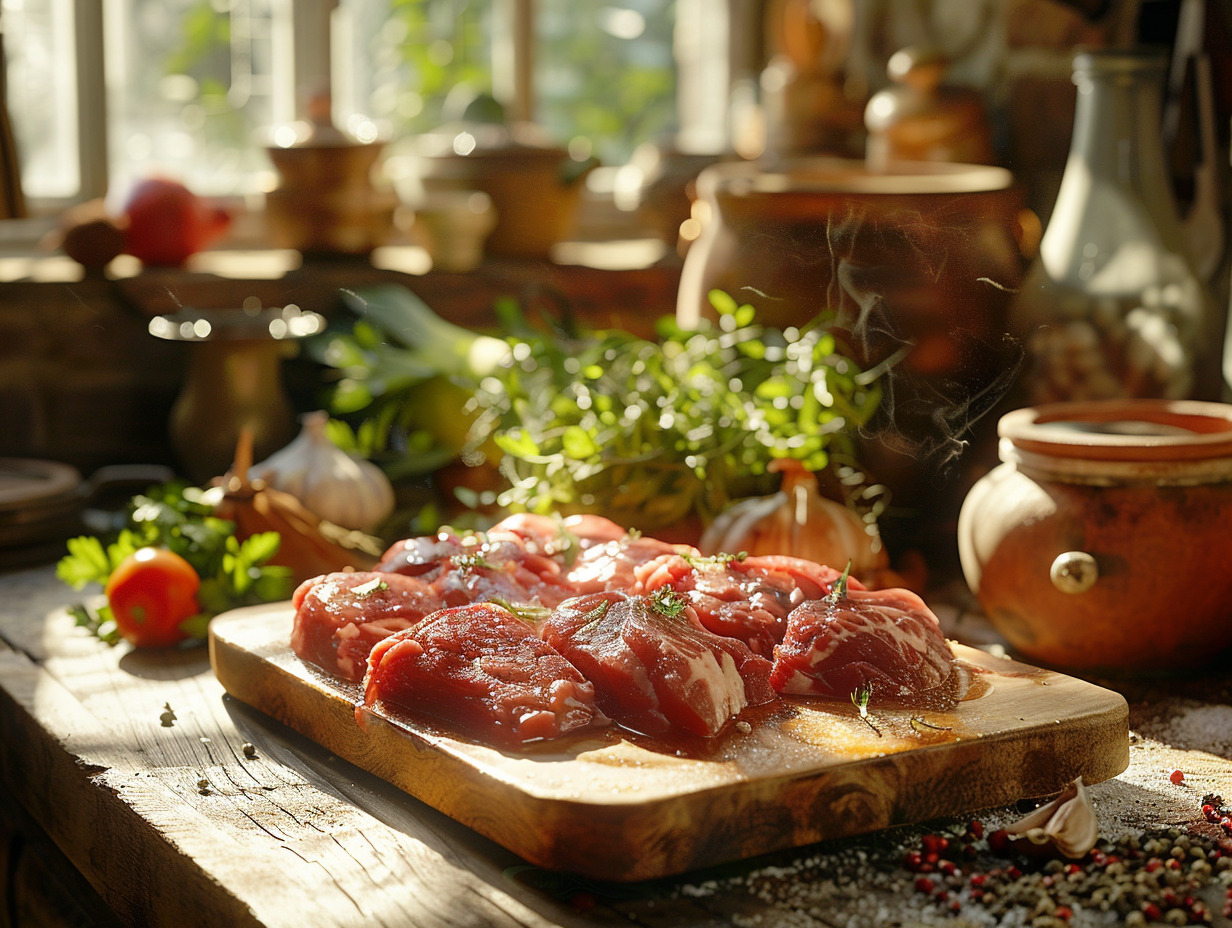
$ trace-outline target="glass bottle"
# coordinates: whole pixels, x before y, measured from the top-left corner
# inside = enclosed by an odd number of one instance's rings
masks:
[[[1191,260],[1171,190],[1161,134],[1161,106],[1166,58],[1146,49],[1081,52],[1075,56],[1073,78],[1078,90],[1071,146],[1053,210],[1036,258],[1011,309],[1011,329],[1022,341],[1027,355],[1020,393],[1027,404],[1069,400],[1140,397],[1218,399],[1223,323]]]

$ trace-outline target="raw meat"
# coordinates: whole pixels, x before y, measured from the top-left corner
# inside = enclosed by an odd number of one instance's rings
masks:
[[[449,559],[464,552],[461,538],[452,532],[444,531],[434,536],[413,537],[397,541],[386,550],[374,569],[378,571],[434,579],[449,564]]]
[[[845,699],[870,686],[875,697],[896,699],[929,691],[946,681],[953,668],[954,656],[936,617],[918,595],[902,588],[872,591],[848,589],[845,594],[805,603],[793,611],[788,619],[785,640],[776,648],[771,683],[779,693],[823,696]]]
[[[660,557],[636,570],[636,592],[651,593],[664,587],[682,593],[696,610],[702,624],[713,633],[740,639],[755,653],[770,658],[774,648],[783,638],[789,613],[805,602],[821,599],[829,594],[840,572],[824,565],[791,556],[709,557],[688,557],[675,554]],[[864,589],[857,580],[848,580],[851,589]]]
[[[349,682],[359,682],[365,673],[369,651],[379,641],[395,632],[409,627],[445,605],[442,597],[420,578],[376,572],[340,572],[320,576],[301,583],[293,595],[294,617],[290,644],[296,655]]]
[[[645,564],[663,556],[697,555],[696,549],[667,543],[654,538],[627,533],[618,539],[598,542],[583,548],[566,573],[567,581],[580,593],[598,592],[607,590],[630,591],[636,587],[638,570]]]
[[[520,533],[501,528],[502,523],[488,532],[462,536],[445,531],[432,538],[407,539],[391,545],[374,570],[417,577],[427,580],[448,605],[455,606],[480,601],[500,600],[517,604],[535,604],[550,608],[576,592],[565,583],[560,559],[540,551],[539,543]]]
[[[531,742],[550,740],[608,722],[596,708],[594,687],[563,657],[536,635],[533,628],[504,608],[487,602],[437,611],[413,627],[386,638],[372,649],[364,685],[364,706],[379,702],[442,721],[483,743],[515,749]],[[364,723],[364,707],[359,707],[356,717]]]
[[[680,730],[705,737],[713,736],[746,706],[762,704],[776,698],[769,684],[770,661],[753,654],[742,642],[712,634],[701,625],[694,610],[681,597],[668,593],[654,598],[611,591],[577,597],[560,605],[540,629],[540,635],[575,665],[595,686],[597,703],[604,713],[628,729],[657,737]]]

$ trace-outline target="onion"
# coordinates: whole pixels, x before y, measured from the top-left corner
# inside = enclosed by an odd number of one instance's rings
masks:
[[[768,496],[744,499],[731,504],[714,519],[703,534],[699,546],[703,554],[789,555],[840,568],[851,562],[851,573],[856,576],[883,569],[888,565],[888,558],[875,524],[866,521],[850,507],[821,496],[816,476],[795,459],[779,459],[770,468],[783,474],[780,491]]]

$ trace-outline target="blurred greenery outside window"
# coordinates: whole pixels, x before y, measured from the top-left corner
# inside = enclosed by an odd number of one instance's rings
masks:
[[[487,93],[508,100],[509,12],[523,0],[161,0],[104,0],[93,21],[82,9],[100,5],[66,0],[0,0],[0,25],[5,35],[9,99],[27,200],[46,211],[111,190],[113,197],[141,176],[158,172],[180,177],[202,194],[244,196],[271,188],[274,178],[264,147],[270,127],[301,115],[305,87],[295,85],[299,35],[330,23],[332,34],[328,67],[336,121],[345,129],[364,121],[396,145],[439,125],[460,93]],[[533,117],[555,141],[588,150],[609,166],[625,163],[639,143],[665,141],[676,129],[675,0],[537,0],[533,4]],[[91,122],[105,101],[106,125]],[[318,22],[295,22],[312,15]]]

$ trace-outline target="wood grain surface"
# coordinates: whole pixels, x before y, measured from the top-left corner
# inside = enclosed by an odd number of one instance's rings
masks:
[[[1119,775],[1129,764],[1128,707],[1123,696],[1099,686],[957,645],[956,652],[972,676],[970,693],[952,709],[877,708],[867,723],[851,705],[799,698],[743,714],[749,730],[733,727],[705,744],[661,745],[610,732],[516,753],[486,748],[421,721],[372,714],[362,729],[355,719],[358,691],[294,657],[288,646],[293,613],[288,603],[242,609],[218,618],[211,624],[210,661],[226,692],[536,865],[607,880],[629,881],[660,877],[774,851],[1053,793],[1078,775],[1091,784]]]

